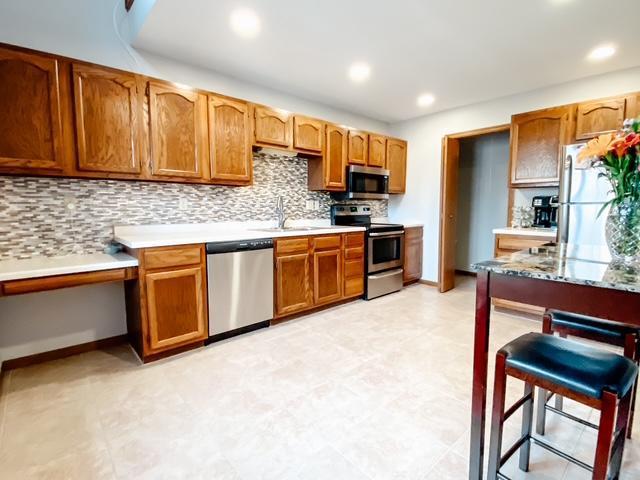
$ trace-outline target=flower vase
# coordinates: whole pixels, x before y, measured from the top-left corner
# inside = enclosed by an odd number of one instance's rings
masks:
[[[623,202],[621,203],[612,205],[607,218],[605,226],[605,236],[613,261],[617,263],[637,263],[640,258],[640,203],[636,202]]]

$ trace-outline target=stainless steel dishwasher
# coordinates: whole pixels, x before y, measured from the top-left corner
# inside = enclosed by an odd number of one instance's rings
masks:
[[[242,241],[208,243],[206,246],[207,256],[209,325],[209,341],[214,341],[268,326],[273,316],[273,239],[258,239]]]

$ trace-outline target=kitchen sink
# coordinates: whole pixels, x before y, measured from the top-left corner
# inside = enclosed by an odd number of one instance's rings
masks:
[[[275,232],[301,231],[324,230],[331,227],[319,227],[303,226],[295,227],[291,227],[285,227],[281,228],[277,227],[264,228],[260,229],[253,229],[254,231]]]

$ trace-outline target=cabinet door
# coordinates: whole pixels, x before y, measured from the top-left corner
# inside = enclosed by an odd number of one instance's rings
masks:
[[[392,139],[387,139],[387,168],[390,172],[389,181],[389,193],[405,193],[406,177],[407,141]]]
[[[577,108],[576,127],[576,140],[584,140],[592,138],[604,133],[613,132],[622,128],[626,113],[627,105],[627,98],[623,97],[609,100],[590,102],[579,104]]]
[[[342,298],[342,285],[343,281],[342,270],[342,257],[340,249],[314,252],[314,273],[313,277],[314,295],[314,306],[337,301]]]
[[[313,304],[311,284],[310,267],[310,257],[309,252],[292,255],[276,257],[276,315],[281,316],[297,312],[310,308]]]
[[[150,145],[152,165],[152,176],[162,176],[203,178],[203,169],[207,156],[207,142],[206,99],[198,92],[158,82],[149,82]]]
[[[325,153],[323,161],[324,167],[325,187],[330,190],[342,191],[346,190],[346,171],[347,161],[348,135],[346,130],[333,125],[327,125],[326,130],[326,138]]]
[[[404,283],[408,282],[420,280],[422,273],[423,247],[423,227],[412,227],[405,229],[404,271],[403,278]]]
[[[563,145],[570,143],[571,106],[566,106],[546,110],[512,116],[511,133],[511,186],[556,186],[559,182],[559,171]]]
[[[320,153],[322,152],[323,148],[324,122],[299,115],[294,116],[294,148],[297,149]]]
[[[358,165],[367,165],[369,146],[369,137],[367,133],[359,131],[349,130],[348,162],[349,164]]]
[[[44,56],[19,52],[0,48],[0,167],[10,167],[59,170],[63,169],[64,155],[63,124],[61,106],[62,96],[61,83],[59,77],[59,62],[55,59]]]
[[[154,351],[166,349],[191,342],[202,340],[207,337],[207,328],[205,298],[205,282],[203,278],[203,270],[201,266],[165,271],[146,273],[145,278],[147,302],[149,346]]]
[[[222,183],[227,182],[235,184],[250,184],[252,179],[252,150],[250,140],[250,127],[249,108],[246,103],[214,96],[209,96],[209,130],[211,179]]]
[[[259,106],[254,106],[254,124],[255,142],[259,144],[263,144],[289,148],[292,142],[292,116],[287,112],[277,110]]]
[[[127,173],[138,173],[141,169],[139,137],[140,133],[139,122],[140,116],[136,78],[133,74],[79,64],[73,64],[74,101],[76,125],[76,136],[78,155],[78,170],[88,171]]]
[[[386,138],[382,136],[370,134],[369,137],[369,143],[368,166],[385,168],[386,164]]]

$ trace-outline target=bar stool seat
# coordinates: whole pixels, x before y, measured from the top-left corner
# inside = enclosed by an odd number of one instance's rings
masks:
[[[568,329],[582,332],[596,336],[607,337],[621,345],[627,335],[640,335],[640,328],[629,326],[597,318],[554,310],[549,310],[546,312],[551,318],[552,327]]]
[[[638,372],[638,366],[629,358],[574,341],[540,333],[528,333],[507,344],[497,352],[495,370],[488,476],[490,480],[509,479],[499,471],[506,461],[518,451],[520,452],[519,467],[525,472],[529,470],[530,448],[533,443],[591,472],[593,480],[619,479],[630,412],[631,397]],[[564,452],[532,434],[533,409],[536,386],[555,394],[559,394],[600,411],[597,441],[594,464],[590,465]],[[522,407],[522,436],[502,455],[503,423]],[[509,408],[505,408],[507,378],[510,376],[524,381],[524,395]]]
[[[604,390],[614,393],[619,397],[623,397],[634,384],[637,369],[634,363],[625,357],[576,342],[565,340],[555,336],[530,333],[511,342],[500,350],[506,355],[507,365],[557,385],[599,400]]]

